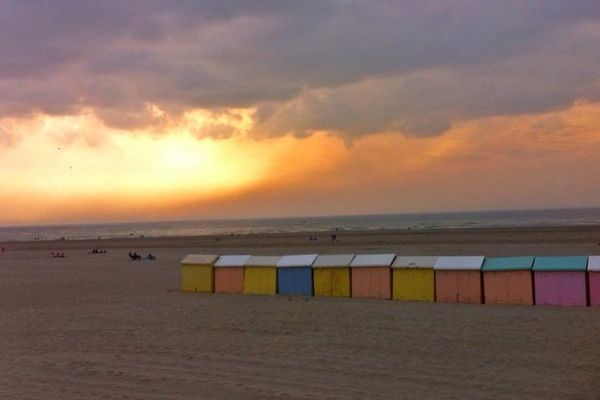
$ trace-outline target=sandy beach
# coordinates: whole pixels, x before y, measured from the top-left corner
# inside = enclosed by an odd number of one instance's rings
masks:
[[[318,241],[308,241],[309,233],[86,241],[17,242],[0,244],[6,251],[0,255],[0,343],[0,392],[3,399],[249,399],[259,398],[318,399],[482,399],[597,399],[600,395],[600,309],[590,308],[433,304],[375,300],[188,294],[179,293],[179,261],[188,253],[255,254],[393,252],[403,255],[600,255],[600,227],[495,230],[341,232],[334,243],[328,233],[316,233]],[[157,261],[130,262],[126,254],[129,250],[157,255]],[[65,259],[50,258],[51,250],[65,252]],[[93,247],[107,250],[107,254],[89,254]]]

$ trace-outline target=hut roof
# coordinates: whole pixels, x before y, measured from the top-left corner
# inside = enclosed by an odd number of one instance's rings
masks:
[[[534,262],[533,269],[535,271],[585,271],[587,267],[588,256],[557,256],[555,257],[536,257]]]
[[[398,256],[392,265],[392,268],[431,269],[432,269],[438,257],[430,256]]]
[[[600,271],[600,256],[589,256],[588,261],[588,268],[587,266],[588,271]]]
[[[181,262],[181,264],[196,265],[212,265],[218,257],[218,255],[196,254],[192,254],[186,256]]]
[[[324,267],[349,267],[354,257],[354,254],[338,254],[336,255],[319,255],[315,261],[313,267],[323,268]]]
[[[447,256],[443,257],[438,257],[434,265],[434,270],[480,270],[482,265],[484,261],[484,256]]]
[[[250,255],[221,255],[217,261],[214,265],[216,267],[243,267],[246,263],[250,257]]]
[[[352,261],[350,267],[389,267],[392,263],[396,254],[364,254],[362,255],[356,255]]]
[[[486,258],[482,267],[482,271],[500,271],[523,270],[531,270],[534,262],[534,257],[493,257],[491,258]]]
[[[245,264],[245,266],[269,267],[276,267],[277,264],[281,257],[282,256],[251,256]]]
[[[290,255],[282,256],[278,263],[277,262],[277,267],[311,267],[317,256],[316,254],[305,254],[303,255]]]

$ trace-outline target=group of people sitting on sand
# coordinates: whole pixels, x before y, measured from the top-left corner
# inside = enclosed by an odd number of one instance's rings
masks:
[[[107,252],[107,250],[97,249],[98,248],[93,248],[90,253],[91,254],[106,254]]]
[[[64,252],[60,252],[56,251],[58,252],[51,252],[51,257],[54,258],[65,258],[65,254]]]
[[[316,235],[310,235],[309,237],[309,241],[316,241],[318,240],[318,236]],[[331,241],[334,242],[337,240],[337,234],[333,233],[331,235]]]
[[[129,251],[128,255],[129,255],[130,260],[134,261],[145,260],[156,260],[156,256],[155,256],[150,253],[149,253],[147,257],[141,257],[143,256],[136,253],[138,252],[133,252]]]

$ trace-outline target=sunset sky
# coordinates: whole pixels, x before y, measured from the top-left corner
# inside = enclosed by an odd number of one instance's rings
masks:
[[[0,225],[54,223],[287,216],[600,206],[600,1],[590,1],[352,1],[105,1],[85,2],[78,0],[40,1],[0,0]]]

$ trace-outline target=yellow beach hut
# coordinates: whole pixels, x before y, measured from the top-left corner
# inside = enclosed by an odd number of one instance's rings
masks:
[[[392,265],[392,299],[412,301],[428,301],[433,302],[435,298],[434,274],[433,267],[436,261],[437,257],[423,256],[404,256],[397,257]]]
[[[275,295],[277,292],[277,265],[281,257],[279,256],[251,256],[245,264],[244,269],[244,285],[243,290],[244,294],[252,294]]]
[[[336,255],[319,255],[313,264],[314,296],[345,297],[350,297],[351,290],[350,281],[350,265],[354,257],[354,254],[340,254]]]
[[[187,255],[181,262],[181,291],[186,292],[214,292],[214,276],[213,265],[219,255],[209,255],[203,254],[201,255]]]

